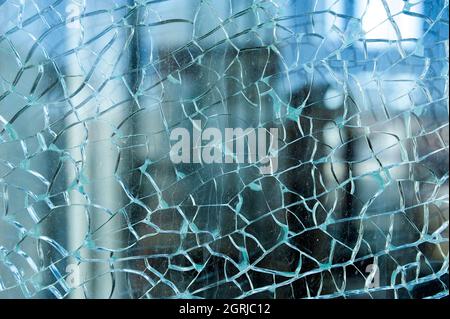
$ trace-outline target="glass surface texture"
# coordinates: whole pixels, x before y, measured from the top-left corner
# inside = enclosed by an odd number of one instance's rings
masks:
[[[449,295],[448,263],[449,199],[448,0],[99,0],[0,0],[0,298],[441,298]]]

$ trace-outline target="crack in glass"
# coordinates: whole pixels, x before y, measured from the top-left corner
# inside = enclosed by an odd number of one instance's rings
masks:
[[[448,177],[449,129],[448,114],[448,0],[124,0],[102,1],[80,0],[0,0],[0,298],[441,298],[449,295],[448,262]],[[272,155],[277,157],[277,169],[264,174],[257,162],[171,162],[170,152],[175,143],[170,136],[175,129],[198,130],[231,128],[277,131],[277,148]],[[197,149],[203,150],[207,141],[201,141]]]

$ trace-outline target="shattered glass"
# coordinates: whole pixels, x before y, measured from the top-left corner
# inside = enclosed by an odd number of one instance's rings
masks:
[[[448,26],[448,0],[81,0],[0,0],[0,298],[441,298],[449,295],[448,262],[449,187]],[[274,128],[278,129],[277,170],[264,175],[255,163],[172,163],[170,133],[176,128],[195,129],[195,122],[205,128]]]

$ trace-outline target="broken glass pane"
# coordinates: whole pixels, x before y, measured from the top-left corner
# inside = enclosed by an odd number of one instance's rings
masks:
[[[441,298],[449,295],[448,261],[449,212],[448,0],[165,0],[124,0],[102,1],[80,0],[0,0],[0,298]]]

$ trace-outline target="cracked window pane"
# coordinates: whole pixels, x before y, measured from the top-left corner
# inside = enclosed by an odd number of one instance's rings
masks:
[[[138,0],[0,0],[0,298],[441,298],[449,295],[448,261],[449,211],[448,4],[447,0],[375,0],[353,1],[331,0]]]

